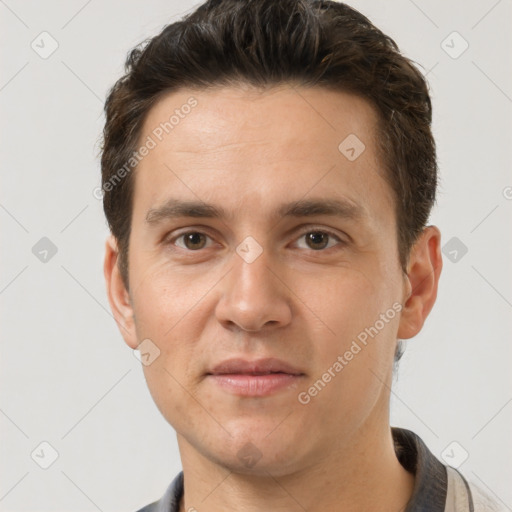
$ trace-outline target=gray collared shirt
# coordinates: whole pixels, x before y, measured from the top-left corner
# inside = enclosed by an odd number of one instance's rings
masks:
[[[479,488],[473,484],[469,484],[462,474],[457,470],[440,462],[417,435],[409,430],[395,427],[391,427],[397,458],[405,469],[415,475],[415,482],[412,495],[404,512],[499,512],[504,511],[506,507],[501,507]],[[161,499],[142,508],[137,512],[179,512],[179,506],[184,490],[184,475],[181,471],[170,484]]]

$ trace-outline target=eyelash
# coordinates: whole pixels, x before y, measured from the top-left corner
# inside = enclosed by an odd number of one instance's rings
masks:
[[[313,227],[306,230],[300,233],[297,240],[301,238],[310,233],[321,233],[327,235],[331,238],[334,238],[338,243],[333,246],[322,249],[304,249],[314,253],[325,252],[338,246],[343,246],[347,243],[337,235],[331,231],[327,230],[324,228],[317,228]],[[213,238],[205,232],[198,230],[188,230],[171,238],[171,239],[164,240],[165,245],[174,245],[177,240],[189,234],[201,234],[207,237],[211,240]],[[180,249],[190,253],[198,253],[205,249],[209,248],[207,247],[196,250],[191,250],[184,247],[178,247]]]

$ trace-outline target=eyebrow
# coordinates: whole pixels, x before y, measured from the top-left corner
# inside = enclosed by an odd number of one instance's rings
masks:
[[[319,198],[317,199],[303,199],[280,205],[272,214],[278,217],[308,217],[324,215],[339,217],[352,220],[359,220],[366,216],[366,212],[362,206],[346,199],[330,198]],[[160,207],[149,209],[146,215],[146,223],[153,225],[158,224],[165,220],[184,217],[225,219],[229,216],[224,208],[199,201],[185,201],[174,199],[170,199]]]

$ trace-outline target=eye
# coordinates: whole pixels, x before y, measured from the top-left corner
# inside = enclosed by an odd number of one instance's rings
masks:
[[[297,243],[298,248],[307,249],[318,251],[325,249],[329,249],[338,243],[342,243],[339,237],[331,233],[325,231],[319,230],[311,230],[299,236],[299,240],[304,239],[306,246]]]
[[[194,251],[202,249],[206,247],[209,239],[211,241],[210,237],[203,233],[194,231],[190,231],[180,235],[176,237],[175,242],[178,247],[189,250]]]

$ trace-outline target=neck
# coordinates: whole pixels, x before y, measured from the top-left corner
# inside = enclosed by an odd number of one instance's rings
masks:
[[[403,510],[411,497],[414,484],[414,476],[402,467],[396,456],[388,421],[378,429],[367,425],[359,429],[357,433],[331,449],[326,457],[294,472],[276,477],[264,470],[257,474],[243,474],[219,465],[204,457],[179,434],[178,439],[184,474],[184,498],[180,505],[180,512],[206,509],[210,512],[227,512],[243,510],[249,512],[268,510],[279,511],[301,510],[331,512],[342,510],[348,512],[361,511]]]

